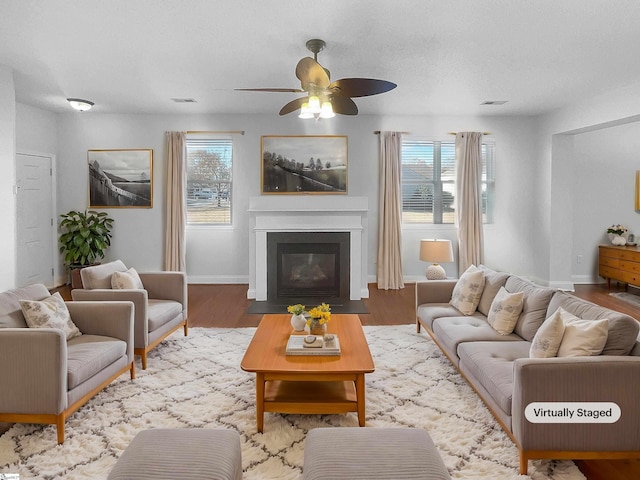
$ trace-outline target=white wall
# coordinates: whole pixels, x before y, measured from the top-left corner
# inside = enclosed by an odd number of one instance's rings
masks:
[[[246,134],[234,136],[233,226],[217,228],[191,228],[188,233],[187,250],[187,266],[190,282],[248,283],[249,217],[247,210],[249,197],[260,195],[260,135],[336,134],[348,136],[349,160],[348,195],[369,197],[369,281],[375,281],[376,262],[378,198],[378,138],[374,130],[396,130],[410,132],[412,136],[434,139],[454,140],[447,132],[473,130],[490,131],[496,143],[497,183],[497,202],[496,223],[486,228],[486,264],[525,275],[535,264],[535,252],[528,252],[527,241],[532,226],[528,220],[537,204],[532,203],[535,168],[534,139],[535,119],[526,117],[378,117],[372,116],[338,117],[326,122],[302,121],[295,116],[283,117],[267,115],[107,115],[88,112],[58,115],[58,169],[59,213],[87,207],[88,192],[86,158],[88,149],[126,148],[152,148],[154,152],[154,196],[152,209],[108,209],[115,221],[113,243],[106,260],[119,258],[141,270],[162,268],[164,218],[165,130],[243,130]],[[423,278],[426,264],[417,259],[420,238],[442,237],[456,240],[454,225],[420,227],[411,226],[404,229],[403,263],[407,279]],[[456,264],[444,266],[450,276],[457,276]]]
[[[57,125],[58,117],[56,113],[52,112],[28,105],[16,103],[16,151],[20,153],[35,153],[56,155],[58,150],[58,129]]]
[[[536,212],[543,214],[536,219],[537,230],[532,242],[539,260],[533,273],[535,278],[548,279],[549,285],[570,288],[574,283],[592,283],[600,281],[594,266],[597,258],[597,244],[604,240],[601,232],[613,223],[628,222],[630,227],[640,227],[632,201],[609,202],[608,198],[614,198],[635,185],[635,178],[631,173],[637,169],[637,160],[632,157],[637,141],[630,135],[623,136],[618,132],[626,132],[623,126],[628,124],[631,132],[637,132],[640,119],[640,82],[592,98],[541,117],[538,125],[536,165],[540,172],[538,189],[540,198],[549,203]],[[592,186],[596,182],[601,182],[600,188],[585,201],[588,194],[582,188]],[[609,148],[590,151],[598,141],[611,144]],[[582,263],[577,263],[577,255],[583,255]]]
[[[0,233],[0,292],[15,287],[16,279],[16,197],[14,193],[15,177],[15,146],[16,112],[15,92],[12,69],[0,65],[0,167],[2,171],[0,178]]]

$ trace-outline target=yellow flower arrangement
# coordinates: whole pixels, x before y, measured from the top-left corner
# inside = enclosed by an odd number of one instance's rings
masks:
[[[331,318],[331,314],[330,305],[325,303],[321,303],[323,304],[317,306],[308,311],[310,317],[307,320],[307,324],[310,328],[312,323],[323,325],[329,322]]]
[[[296,305],[291,305],[287,307],[287,311],[292,314],[295,315],[300,315],[304,313],[306,308],[304,305],[300,304],[294,304]]]

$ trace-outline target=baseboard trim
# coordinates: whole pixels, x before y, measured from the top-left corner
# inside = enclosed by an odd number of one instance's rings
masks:
[[[206,275],[189,275],[187,280],[188,284],[249,284],[248,276],[244,275],[240,276],[220,276],[212,275],[214,276]]]

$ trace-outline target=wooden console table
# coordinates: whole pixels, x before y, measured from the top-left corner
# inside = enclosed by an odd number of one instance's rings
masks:
[[[610,288],[611,279],[619,282],[636,286],[640,286],[640,249],[636,246],[627,246],[599,245],[599,252],[598,271],[599,275],[607,280],[608,287]]]

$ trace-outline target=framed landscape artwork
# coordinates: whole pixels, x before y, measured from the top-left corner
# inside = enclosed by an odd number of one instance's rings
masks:
[[[89,208],[152,208],[153,186],[153,149],[136,149],[114,150],[88,150],[89,179]]]
[[[347,194],[348,154],[347,136],[261,136],[261,194]]]

